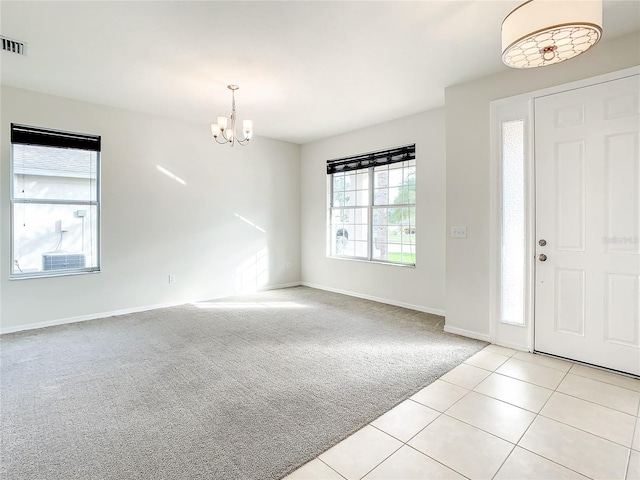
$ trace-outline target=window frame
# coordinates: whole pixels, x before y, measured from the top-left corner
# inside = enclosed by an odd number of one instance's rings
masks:
[[[413,247],[414,262],[412,263],[374,258],[374,233],[376,226],[373,221],[375,208],[412,208],[417,212],[417,202],[412,203],[394,204],[390,203],[375,205],[375,177],[376,167],[385,166],[389,169],[393,169],[392,165],[401,164],[403,171],[408,168],[413,168],[417,175],[417,163],[415,155],[415,144],[400,148],[412,148],[414,156],[405,160],[389,162],[383,162],[372,161],[369,166],[343,171],[334,171],[327,174],[327,200],[327,257],[332,259],[357,261],[414,268],[417,264],[417,244],[414,237]],[[334,210],[350,210],[354,211],[360,208],[366,208],[367,228],[367,256],[347,255],[340,255],[334,254],[335,248],[336,236],[333,232],[333,216]],[[344,174],[350,172],[357,174],[366,170],[368,179],[367,200],[367,205],[358,205],[357,200],[353,206],[335,207],[334,202],[335,184],[334,179],[336,174]],[[368,162],[362,158],[369,156],[373,157],[383,152],[374,152],[369,154],[364,154],[357,157],[359,162]],[[328,166],[331,162],[344,162],[349,159],[327,161]],[[408,165],[409,161],[414,161],[414,165]],[[412,245],[402,243],[398,245]],[[415,229],[415,224],[410,224]],[[357,187],[354,192],[358,191]]]
[[[100,273],[101,267],[101,137],[97,135],[86,134],[11,123],[10,159],[9,178],[10,186],[9,190],[10,200],[10,249],[9,280],[23,280],[35,278],[43,278]],[[95,207],[96,239],[96,257],[95,266],[76,268],[49,270],[41,270],[34,272],[14,272],[14,266],[16,261],[15,254],[15,209],[16,205],[73,205]],[[26,198],[20,198],[15,195],[14,145],[31,145],[62,149],[69,148],[84,151],[95,152],[96,159],[95,200],[73,200]],[[47,134],[62,141],[56,144],[18,142],[14,141],[14,129],[26,129]],[[81,145],[91,143],[95,143],[98,148],[81,148]],[[65,144],[75,145],[71,147],[64,147]]]

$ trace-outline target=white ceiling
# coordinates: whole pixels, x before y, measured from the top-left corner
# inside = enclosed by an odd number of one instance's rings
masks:
[[[231,96],[225,85],[235,83],[241,87],[236,94],[238,117],[254,119],[254,134],[299,143],[305,143],[444,105],[444,87],[507,69],[500,61],[500,28],[503,18],[523,0],[462,0],[374,2],[356,1],[319,2],[115,1],[38,2],[1,0],[0,7],[2,35],[28,43],[26,58],[2,52],[2,84],[200,123],[206,132],[217,115],[229,115]],[[640,2],[604,0],[604,38],[611,38],[640,29]]]

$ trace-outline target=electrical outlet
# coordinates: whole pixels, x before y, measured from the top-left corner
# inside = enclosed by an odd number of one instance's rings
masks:
[[[177,279],[175,274],[169,274],[169,283],[171,284],[176,283]]]
[[[451,229],[450,237],[453,238],[457,238],[466,239],[467,237],[466,226],[452,226]]]

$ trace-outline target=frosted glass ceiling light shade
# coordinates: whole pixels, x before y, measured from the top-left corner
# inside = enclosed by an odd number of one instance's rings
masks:
[[[602,34],[602,0],[529,0],[511,12],[505,19],[502,25],[502,59],[505,64],[514,68],[532,68],[550,65],[564,61],[581,54],[599,41]]]
[[[229,143],[232,147],[237,143],[244,146],[249,142],[253,134],[253,122],[250,120],[243,120],[243,128],[244,138],[241,139],[236,136],[236,119],[235,96],[235,91],[240,88],[236,85],[228,85],[228,89],[232,91],[232,108],[231,115],[228,120],[227,117],[217,117],[217,123],[211,124],[211,133],[218,144],[225,144]]]

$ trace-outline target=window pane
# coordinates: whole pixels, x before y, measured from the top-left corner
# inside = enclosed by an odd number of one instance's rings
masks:
[[[415,245],[415,227],[410,227],[407,226],[403,227],[402,239],[402,243],[406,245]]]
[[[415,179],[415,171],[409,175],[405,175],[404,182],[402,186],[398,190],[398,194],[394,202],[400,204],[415,204],[416,197],[415,192],[416,192]]]
[[[338,235],[336,238],[336,255],[341,256],[347,256],[351,257],[355,256],[354,241],[349,239],[345,236]]]
[[[388,177],[388,166],[384,166],[380,167],[374,167],[374,188],[380,188],[389,186]]]
[[[12,146],[13,150],[13,165],[14,199],[33,199],[97,201],[97,191],[96,184],[98,176],[97,165],[98,153],[91,151],[17,144]]]
[[[365,171],[359,171],[357,174],[357,189],[368,190],[369,186],[369,175],[368,170],[363,170]]]
[[[401,195],[401,188],[397,187],[394,187],[389,189],[389,199],[391,204],[401,204],[403,199]]]
[[[402,164],[395,164],[396,166],[391,167],[389,170],[389,186],[394,187],[402,186],[403,182],[403,171]]]
[[[354,223],[354,209],[345,208],[343,209],[333,209],[332,214],[332,225],[343,225],[350,224]]]
[[[524,295],[525,261],[524,161],[524,124],[522,120],[502,122],[502,204],[503,210],[502,227],[501,280],[502,284],[501,295],[501,322],[522,325],[524,324]]]
[[[415,166],[411,167],[408,167],[404,169],[404,184],[413,184],[415,187]]]
[[[376,227],[374,230],[374,239],[372,257],[377,260],[401,263],[415,263],[415,254],[412,248],[403,244],[402,234],[399,228],[395,227]]]
[[[351,236],[346,225],[334,225],[333,227],[332,240],[332,255],[345,255],[349,244],[349,239],[353,237]]]
[[[367,242],[365,241],[355,241],[354,244],[355,251],[354,255],[357,257],[362,257],[366,258],[368,255],[367,246]]]
[[[356,208],[354,209],[332,209],[331,216],[331,254],[335,256],[362,257],[367,258],[368,255],[366,250],[367,240],[367,208]],[[365,247],[364,252],[359,245],[356,252],[356,245],[364,242]]]
[[[388,211],[388,220],[389,224],[394,225],[401,225],[404,218],[408,218],[408,208],[390,208]]]
[[[369,191],[367,190],[360,190],[356,191],[356,205],[361,206],[367,206],[369,202]]]
[[[367,225],[355,225],[355,240],[360,240],[367,241],[368,239],[368,229]]]
[[[13,207],[13,229],[14,237],[12,274],[37,273],[48,271],[90,268],[96,268],[98,264],[97,206],[26,203],[15,203]]]
[[[389,193],[389,189],[387,188],[380,188],[374,190],[374,204],[377,205],[388,205],[390,196]]]
[[[356,174],[355,172],[351,172],[349,173],[345,173],[344,176],[344,189],[347,190],[355,190],[356,188]]]
[[[388,209],[386,208],[375,208],[373,211],[373,224],[376,225],[388,225]]]
[[[366,208],[357,208],[355,209],[354,210],[354,216],[355,220],[354,223],[361,224],[368,224],[368,209]]]

